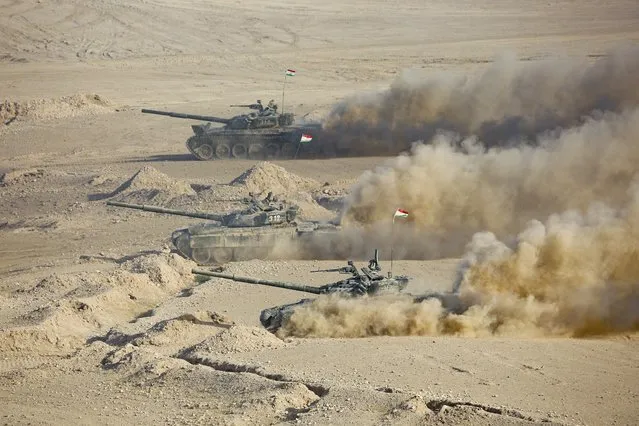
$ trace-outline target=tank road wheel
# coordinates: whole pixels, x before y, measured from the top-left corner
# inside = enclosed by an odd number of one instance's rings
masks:
[[[233,257],[234,261],[244,261],[256,259],[265,259],[268,255],[268,248],[260,247],[236,247],[233,251]]]
[[[246,158],[247,154],[247,146],[240,142],[233,145],[232,150],[232,156],[235,158]]]
[[[211,250],[211,254],[212,260],[216,263],[221,264],[225,263],[230,262],[233,256],[231,255],[233,254],[231,249],[221,248],[215,248]]]
[[[261,144],[257,143],[253,143],[249,145],[248,153],[248,157],[251,159],[262,159],[264,155],[264,148]]]
[[[209,249],[203,248],[196,248],[192,250],[192,256],[193,260],[199,264],[206,264],[210,263],[211,259],[211,253]]]
[[[236,261],[242,261],[249,260],[252,258],[251,253],[251,249],[246,247],[237,247],[233,249],[233,260]]]
[[[213,149],[210,145],[206,144],[202,144],[194,150],[197,156],[198,156],[203,160],[209,160],[213,159]]]
[[[293,158],[296,152],[296,148],[294,144],[290,143],[286,143],[282,145],[281,150],[281,157],[284,158]]]
[[[229,144],[225,142],[223,142],[216,145],[215,150],[215,154],[217,158],[222,159],[229,158],[231,150]]]
[[[271,249],[267,247],[261,247],[254,249],[253,255],[255,259],[266,260],[269,256]]]
[[[271,143],[265,146],[265,154],[266,158],[270,159],[277,158],[279,155],[279,146],[275,143]]]

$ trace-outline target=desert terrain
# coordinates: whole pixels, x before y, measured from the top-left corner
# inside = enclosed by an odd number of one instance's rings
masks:
[[[491,424],[630,425],[639,423],[639,6],[635,0],[467,1],[308,1],[14,0],[0,2],[0,413],[3,424],[443,424]],[[411,276],[406,292],[450,291],[457,284],[468,311],[448,313],[434,300],[415,304],[406,296],[343,300],[322,295],[275,334],[262,328],[260,311],[310,296],[289,290],[216,279],[201,281],[190,272],[198,264],[177,254],[169,239],[172,231],[203,220],[106,206],[109,200],[204,212],[233,212],[249,192],[273,193],[299,204],[303,220],[342,220],[344,231],[338,251],[320,241],[304,250],[283,246],[266,258],[221,264],[226,273],[319,286],[344,277],[335,273],[309,271],[344,266],[350,258],[363,267],[377,247],[384,274],[390,269],[390,241],[394,249],[393,273]],[[273,99],[281,105],[285,69],[297,70],[286,82],[284,110],[325,124],[332,137],[352,148],[353,156],[264,161],[238,160],[195,161],[184,145],[196,121],[141,114],[141,107],[226,117],[245,111],[229,106]],[[390,222],[396,208],[407,209],[409,218]]]

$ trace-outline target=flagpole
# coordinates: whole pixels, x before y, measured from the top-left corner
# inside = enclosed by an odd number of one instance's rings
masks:
[[[391,241],[390,260],[390,269],[389,278],[392,278],[393,260],[393,256],[394,236],[394,229],[395,213],[393,216],[391,230]]]
[[[286,81],[288,73],[288,71],[286,71],[283,85],[282,100],[282,105],[281,112],[283,115],[284,111],[284,97]]]
[[[393,258],[394,238],[394,228],[395,218],[398,216],[402,217],[406,217],[408,216],[408,212],[404,210],[397,208],[394,213],[393,215],[391,229],[391,237],[390,260],[390,267],[389,278],[392,277]]]

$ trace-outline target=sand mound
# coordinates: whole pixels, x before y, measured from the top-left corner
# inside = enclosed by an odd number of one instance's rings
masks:
[[[41,120],[48,120],[65,118],[83,115],[94,115],[103,113],[112,112],[114,109],[110,102],[97,94],[87,94],[79,93],[74,95],[57,98],[42,99],[38,99],[25,102],[19,102],[6,100],[0,104],[0,121],[4,124],[9,124],[15,120],[23,118]]]
[[[390,410],[385,417],[386,421],[395,424],[420,424],[427,420],[429,424],[502,424],[507,425],[550,423],[549,419],[536,419],[516,410],[509,409],[498,406],[490,406],[470,401],[457,401],[446,399],[439,399],[427,400],[421,395],[413,395]]]
[[[198,330],[201,328],[210,334],[216,332],[215,328],[206,330],[206,327],[198,327],[208,324],[206,319],[199,319],[194,315],[184,315],[176,318],[156,323],[153,327],[131,342],[137,346],[147,345],[160,346],[172,346],[181,341],[188,339],[188,337],[198,339],[197,335],[201,334]]]
[[[32,352],[52,354],[75,348],[89,336],[102,333],[115,324],[132,319],[154,306],[160,301],[192,283],[192,277],[186,274],[188,261],[174,254],[148,256],[148,258],[131,261],[112,271],[104,272],[97,271],[54,275],[39,281],[33,288],[15,296],[42,303],[39,307],[15,319],[8,329],[0,331],[0,349],[8,351],[28,350]],[[144,269],[143,265],[147,265],[149,272]]]
[[[3,174],[0,178],[0,186],[8,186],[10,185],[28,182],[35,182],[40,178],[44,176],[45,172],[43,169],[24,169],[22,170],[16,170]]]
[[[319,400],[318,396],[301,383],[285,383],[280,384],[266,396],[261,395],[252,398],[248,398],[241,403],[244,410],[250,411],[254,411],[258,413],[272,411],[278,414],[285,413],[296,410],[307,410],[309,405]]]
[[[131,373],[144,374],[159,375],[174,368],[182,368],[190,365],[185,361],[180,359],[170,358],[145,348],[141,348],[128,344],[120,348],[116,349],[109,353],[101,362],[102,366],[106,369],[112,369]]]
[[[148,349],[128,344],[110,352],[102,359],[101,364],[104,369],[113,370],[125,375],[127,382],[137,387],[142,386],[146,388],[158,385],[167,389],[185,389],[206,392],[207,397],[206,401],[213,401],[217,407],[224,406],[232,406],[232,416],[238,416],[237,421],[229,420],[228,412],[224,422],[212,422],[216,424],[230,424],[264,423],[266,418],[278,416],[268,424],[278,423],[292,412],[306,412],[311,404],[318,401],[319,397],[301,382],[282,382],[265,378],[256,374],[238,375],[207,367],[195,366],[184,360],[163,355]],[[209,402],[200,404],[189,404],[187,408],[209,408]]]
[[[195,355],[203,357],[207,355],[215,354],[218,355],[248,352],[265,349],[271,349],[284,347],[287,344],[266,330],[261,328],[236,325],[215,335],[188,349],[184,352],[184,356]]]
[[[63,294],[67,293],[76,288],[77,283],[65,276],[55,273],[42,279],[32,288],[25,290],[21,290],[18,292],[27,294],[31,300],[41,300],[58,297]]]
[[[426,401],[420,396],[413,396],[394,407],[387,413],[386,418],[389,422],[406,422],[411,418],[417,416],[421,417],[433,414],[431,410],[427,406]]]
[[[85,343],[85,339],[79,336],[67,335],[61,335],[54,330],[43,328],[27,328],[23,329],[0,330],[0,345],[2,349],[0,353],[16,352],[33,355],[42,355],[51,356],[67,354],[71,352]]]
[[[287,194],[300,191],[307,191],[320,185],[317,181],[292,174],[282,167],[273,164],[268,162],[261,162],[246,171],[235,179],[231,181],[231,185],[245,185],[248,191],[258,193],[271,191],[275,194]]]
[[[163,287],[169,286],[173,283],[192,279],[191,269],[192,267],[191,263],[175,253],[169,254],[157,254],[139,257],[133,259],[123,263],[122,267],[131,272],[146,274],[152,282]]]
[[[153,346],[155,350],[164,355],[170,355],[178,351],[194,345],[219,332],[220,327],[228,327],[234,323],[224,316],[215,312],[205,311],[200,311],[193,313],[188,313],[172,318],[156,322],[148,329],[142,333],[126,334],[116,329],[110,329],[103,340],[107,343],[114,346],[123,346],[130,343],[136,346]]]
[[[171,178],[158,170],[150,166],[145,166],[136,173],[112,192],[108,197],[114,197],[119,201],[137,203],[144,203],[149,202],[156,203],[162,203],[181,196],[196,196],[196,193],[188,183]]]
[[[299,206],[298,218],[301,220],[330,220],[334,218],[336,212],[333,212],[321,205],[312,197],[312,195],[306,192],[303,192],[292,195],[285,200]]]

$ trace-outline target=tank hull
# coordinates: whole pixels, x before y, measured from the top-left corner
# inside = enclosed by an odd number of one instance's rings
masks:
[[[250,159],[259,160],[286,159],[304,156],[330,156],[329,152],[319,144],[321,125],[293,126],[258,129],[242,129],[212,128],[205,125],[193,125],[195,134],[187,140],[186,147],[197,159],[205,161],[228,159]],[[304,135],[311,136],[311,141],[301,137]]]
[[[315,236],[322,236],[328,238],[337,234],[339,227],[331,225],[321,226],[311,223],[304,223],[297,225],[273,227],[241,228],[220,227],[209,223],[201,223],[174,231],[171,238],[174,246],[181,255],[202,265],[208,265],[224,263],[232,261],[242,261],[256,259],[267,259],[276,245],[289,243],[303,246],[304,242]]]
[[[275,334],[283,326],[288,322],[295,311],[300,308],[311,304],[315,299],[306,298],[294,303],[268,308],[261,311],[260,316],[260,322],[265,329],[270,332]]]
[[[313,303],[316,299],[305,298],[297,302],[273,307],[262,310],[260,314],[260,322],[265,329],[274,334],[278,332],[291,318],[294,313],[301,308],[306,307]],[[412,302],[418,304],[430,300],[435,299],[440,302],[444,312],[459,315],[463,314],[469,307],[461,298],[458,293],[443,293],[434,292],[416,296],[412,296]]]

